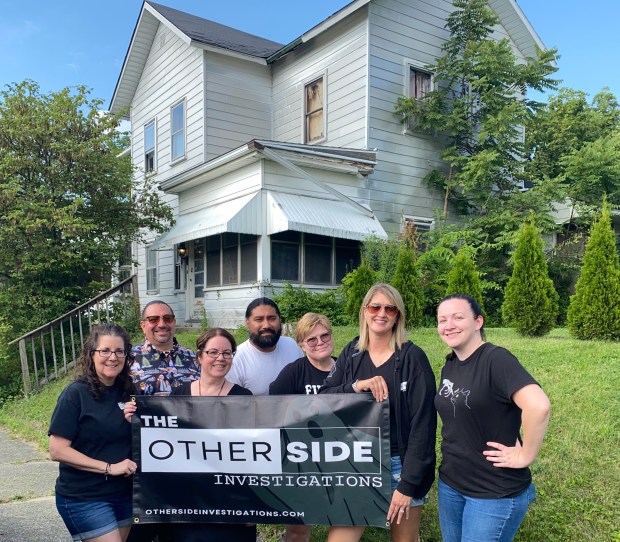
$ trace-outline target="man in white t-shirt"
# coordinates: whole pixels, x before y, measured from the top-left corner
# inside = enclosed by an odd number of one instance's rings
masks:
[[[227,376],[228,380],[252,391],[253,395],[268,395],[269,385],[276,379],[283,367],[304,355],[297,343],[291,337],[282,337],[281,315],[277,304],[272,300],[266,297],[254,299],[248,306],[245,315],[249,338],[238,346],[231,369]]]

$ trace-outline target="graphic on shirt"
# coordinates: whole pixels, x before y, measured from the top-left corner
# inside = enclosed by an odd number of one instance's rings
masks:
[[[453,414],[456,418],[456,405],[460,400],[469,410],[470,408],[467,402],[470,394],[470,390],[466,390],[459,388],[454,388],[454,383],[448,379],[443,379],[441,388],[439,389],[438,394],[441,397],[449,398],[450,401],[453,407]]]

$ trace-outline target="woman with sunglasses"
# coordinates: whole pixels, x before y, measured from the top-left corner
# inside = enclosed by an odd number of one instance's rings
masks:
[[[434,480],[435,462],[436,415],[433,403],[436,390],[435,378],[426,354],[405,337],[405,319],[404,304],[400,293],[390,285],[379,283],[371,287],[363,300],[359,315],[360,335],[346,346],[338,358],[334,368],[319,393],[371,393],[377,402],[389,399],[390,421],[390,442],[392,470],[392,494],[387,516],[391,526],[391,539],[396,542],[418,542],[421,507],[426,501],[428,492]],[[330,527],[328,542],[358,542],[365,527],[341,527]]]
[[[334,346],[332,336],[332,327],[328,318],[324,315],[308,312],[296,324],[296,341],[304,352],[304,356],[285,366],[274,381],[269,385],[269,395],[285,395],[289,394],[302,395],[317,394],[321,386],[330,373],[335,361],[332,355]],[[309,542],[311,534],[311,525],[286,525],[284,542]]]
[[[131,460],[131,429],[123,417],[123,404],[134,391],[130,374],[131,350],[130,339],[124,328],[113,324],[102,324],[94,327],[85,342],[79,361],[82,366],[82,374],[61,392],[51,419],[49,431],[49,451],[52,459],[59,462],[59,474],[56,484],[56,506],[71,535],[73,540],[122,542],[126,540],[133,521],[132,506],[132,476],[136,469],[136,463]]]

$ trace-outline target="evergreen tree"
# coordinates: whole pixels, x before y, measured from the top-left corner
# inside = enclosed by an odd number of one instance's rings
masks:
[[[407,328],[412,328],[422,326],[424,300],[419,271],[416,262],[416,244],[417,238],[414,227],[407,225],[404,231],[398,256],[395,274],[392,281],[392,285],[401,293],[405,307],[405,324]]]
[[[547,264],[543,250],[543,243],[539,231],[534,224],[530,222],[522,226],[517,238],[517,246],[514,255],[514,266],[513,273],[506,287],[502,311],[504,319],[508,325],[515,328],[518,333],[527,336],[542,336],[548,333],[554,327],[558,312],[558,295],[548,274]]]
[[[364,259],[362,263],[354,270],[346,275],[343,279],[344,292],[346,299],[345,311],[349,318],[352,324],[357,324],[359,320],[359,312],[364,298],[371,286],[377,282],[377,273],[373,271]]]
[[[450,295],[456,293],[467,294],[476,300],[479,304],[484,314],[483,298],[482,293],[482,286],[477,268],[471,255],[471,248],[463,245],[459,250],[452,264],[452,267],[448,275],[448,281],[445,295]]]
[[[568,328],[571,335],[579,339],[593,339],[620,340],[620,266],[611,221],[609,203],[604,199],[602,212],[599,220],[593,224],[585,250],[580,277],[577,282],[575,295],[571,297],[567,318]]]

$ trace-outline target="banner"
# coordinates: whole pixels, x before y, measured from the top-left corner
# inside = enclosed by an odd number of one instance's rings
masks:
[[[132,421],[133,453],[139,468],[134,477],[134,522],[157,523],[174,522],[353,525],[385,526],[391,492],[390,483],[389,412],[387,400],[378,404],[370,394],[327,394],[319,395],[196,397],[179,397],[136,396],[138,410]]]

